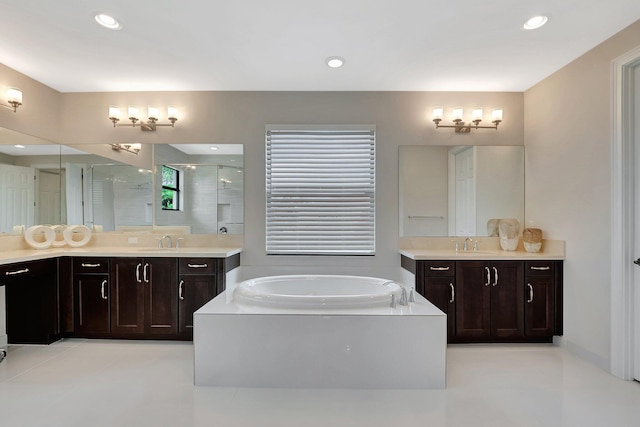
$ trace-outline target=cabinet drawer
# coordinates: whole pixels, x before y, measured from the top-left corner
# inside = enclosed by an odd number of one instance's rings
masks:
[[[211,258],[179,258],[179,274],[215,274],[215,265],[216,260]]]
[[[0,285],[4,284],[5,281],[18,280],[23,277],[31,277],[43,274],[52,274],[56,265],[56,259],[52,259],[48,260],[44,260],[25,262],[21,263],[4,265],[0,266]]]
[[[552,261],[526,261],[525,264],[525,276],[554,276],[554,271],[555,263]]]
[[[74,274],[106,273],[110,272],[109,271],[109,258],[86,258],[74,258],[73,263],[73,270]]]
[[[455,261],[424,261],[424,271],[425,275],[430,277],[435,276],[455,276]]]

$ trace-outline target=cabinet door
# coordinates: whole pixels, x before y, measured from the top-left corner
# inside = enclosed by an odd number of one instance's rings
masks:
[[[491,272],[484,261],[465,261],[456,263],[456,337],[470,339],[485,339],[490,337],[491,331],[491,276]]]
[[[143,287],[145,290],[145,306],[144,310],[145,322],[145,332],[150,335],[162,335],[177,334],[178,330],[177,291],[176,281],[177,277],[177,262],[175,258],[145,258],[143,268]]]
[[[76,275],[75,280],[76,322],[76,333],[82,336],[105,335],[110,332],[109,293],[109,283],[107,275]]]
[[[111,316],[111,332],[115,335],[126,335],[133,334],[138,335],[144,333],[144,289],[143,277],[144,267],[144,260],[137,258],[113,258],[111,265],[111,287],[110,291],[111,302],[110,306]]]
[[[3,285],[6,285],[5,291],[6,307],[6,327],[9,343],[20,344],[49,344],[60,338],[58,315],[57,261],[53,260],[43,260],[3,266],[0,270]]]
[[[181,336],[192,339],[193,335],[193,313],[209,301],[215,296],[216,284],[216,275],[181,275],[179,278],[178,293],[179,291],[179,332]]]
[[[524,333],[523,280],[523,263],[520,261],[500,261],[488,263],[491,281],[490,287],[491,289],[491,336],[497,338],[515,338],[522,337]]]
[[[555,289],[553,276],[530,277],[525,278],[525,336],[552,336],[554,333],[554,289]]]
[[[456,317],[456,312],[455,301],[456,297],[455,292],[455,277],[425,277],[425,298],[427,299],[447,315],[447,331],[449,339],[455,336],[456,331],[455,327]]]

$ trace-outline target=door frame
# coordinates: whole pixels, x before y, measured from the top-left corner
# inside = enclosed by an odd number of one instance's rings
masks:
[[[614,375],[626,380],[634,380],[634,325],[635,321],[634,302],[634,266],[632,262],[634,258],[635,188],[635,173],[640,173],[635,166],[634,142],[636,136],[634,106],[635,102],[633,89],[635,80],[634,71],[640,64],[640,46],[630,51],[612,61],[612,85],[611,114],[612,134],[611,159],[611,213],[611,371]]]

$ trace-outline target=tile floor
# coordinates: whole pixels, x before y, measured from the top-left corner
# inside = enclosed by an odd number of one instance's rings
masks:
[[[7,360],[0,364],[0,426],[54,426],[58,427],[91,426],[214,426],[218,427],[251,426],[265,427],[391,426],[519,426],[623,427],[640,425],[640,383],[620,380],[558,347],[547,345],[457,345],[448,348],[448,386],[446,390],[363,390],[204,388],[192,386],[192,343],[129,341],[65,340],[49,346],[10,346]],[[402,362],[389,361],[391,369],[402,369]]]

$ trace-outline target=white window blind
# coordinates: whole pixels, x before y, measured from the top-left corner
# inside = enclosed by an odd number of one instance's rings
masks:
[[[375,251],[375,130],[372,126],[357,130],[266,130],[266,249],[268,254],[313,255],[373,255]]]

